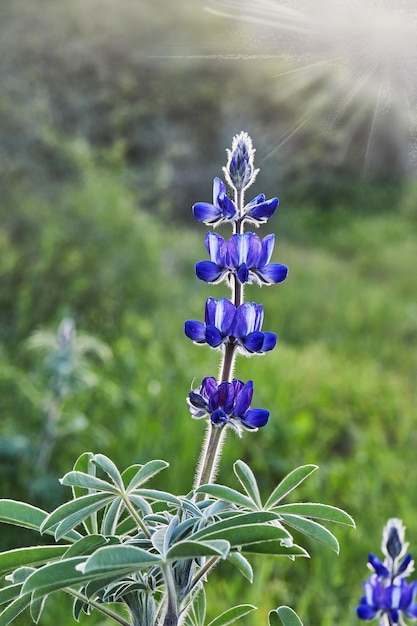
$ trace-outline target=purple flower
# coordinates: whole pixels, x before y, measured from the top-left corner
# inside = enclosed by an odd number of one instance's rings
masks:
[[[241,283],[251,283],[255,281],[260,285],[268,285],[284,281],[289,270],[286,266],[278,263],[269,263],[272,253],[275,239],[274,235],[268,235],[261,241],[255,233],[234,234],[227,243],[219,234],[209,232],[206,236],[205,244],[211,259],[210,261],[202,261],[196,264],[196,274],[198,278],[210,283],[216,283],[234,274]]]
[[[205,316],[205,324],[194,320],[186,321],[184,329],[186,335],[197,344],[207,344],[214,348],[220,347],[224,344],[229,343],[235,344],[243,353],[248,354],[256,353],[261,354],[274,348],[276,344],[277,337],[275,333],[261,331],[263,319],[263,306],[255,303],[244,303],[236,308],[231,301],[224,298],[217,300],[213,298],[209,298],[206,303]]]
[[[245,217],[245,221],[253,223],[257,226],[266,222],[274,213],[279,204],[278,198],[273,198],[269,200],[265,200],[265,194],[260,194],[252,200],[244,207],[243,214]]]
[[[190,392],[186,402],[193,417],[198,419],[207,416],[216,427],[229,426],[233,428],[240,434],[242,430],[256,430],[267,423],[270,414],[267,410],[256,408],[250,409],[254,390],[253,381],[243,382],[237,379],[230,382],[217,383],[214,377],[205,377],[200,388]]]
[[[194,216],[197,220],[214,227],[223,222],[230,222],[235,220],[238,216],[236,205],[226,194],[226,185],[220,178],[216,177],[213,182],[213,204],[202,202],[194,204],[193,209]]]
[[[402,577],[399,583],[385,585],[376,575],[372,575],[364,584],[364,590],[365,594],[361,599],[361,603],[357,608],[357,616],[363,620],[371,620],[377,617],[380,619],[380,625],[385,624],[384,615],[389,618],[389,624],[394,625],[402,624],[401,613],[406,617],[413,619],[417,619],[417,605],[415,601],[417,589],[417,581],[409,584]]]
[[[278,198],[274,198],[266,200],[264,194],[260,194],[250,201],[243,209],[240,215],[235,203],[227,196],[225,183],[220,178],[216,177],[213,182],[213,203],[201,202],[195,203],[192,209],[195,219],[210,226],[215,227],[224,222],[233,222],[239,219],[250,222],[258,226],[265,223],[274,213],[279,203]]]

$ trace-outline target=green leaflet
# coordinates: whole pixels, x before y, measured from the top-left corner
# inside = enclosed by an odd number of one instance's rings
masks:
[[[115,574],[118,570],[121,574],[124,573],[133,572],[161,563],[161,558],[158,556],[140,548],[134,546],[124,545],[118,545],[116,546],[106,546],[95,551],[87,560],[83,559],[82,571],[87,574],[90,573],[105,573],[110,572]]]
[[[65,552],[68,548],[68,546],[35,546],[31,547],[21,548],[0,553],[0,576],[24,566],[36,566],[52,560],[59,559]]]
[[[299,485],[309,476],[318,469],[318,466],[311,464],[298,467],[287,475],[277,486],[269,497],[265,505],[265,509],[270,509],[286,496]]]
[[[170,561],[210,556],[217,556],[224,559],[228,556],[230,549],[230,543],[224,540],[200,541],[185,540],[174,544],[167,551],[165,559]]]
[[[260,494],[256,479],[252,471],[248,465],[242,461],[238,459],[235,463],[233,467],[235,474],[245,490],[247,494],[256,506],[257,508],[262,509],[262,503]]]
[[[254,606],[249,604],[242,604],[229,609],[210,622],[207,626],[225,626],[232,623],[238,619],[258,608]]]
[[[283,523],[287,524],[293,528],[323,544],[335,551],[338,555],[339,551],[339,544],[335,536],[330,531],[320,524],[310,519],[291,514],[284,513],[286,514],[282,514],[282,519]]]
[[[325,504],[307,502],[309,503],[300,503],[280,505],[272,509],[276,512],[281,513],[290,513],[304,517],[315,518],[330,521],[355,527],[355,523],[352,517],[340,508]]]
[[[281,606],[275,610],[269,612],[269,626],[303,626],[301,621],[295,612],[289,607],[285,606]]]
[[[257,510],[256,506],[250,498],[239,492],[227,486],[214,484],[206,484],[196,489],[196,493],[203,493],[214,497],[223,500],[250,510]]]

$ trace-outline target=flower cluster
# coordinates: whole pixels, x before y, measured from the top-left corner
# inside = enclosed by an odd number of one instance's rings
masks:
[[[254,181],[258,171],[254,166],[254,151],[251,139],[244,131],[234,137],[231,150],[227,150],[228,158],[227,165],[223,169],[226,182],[216,177],[213,184],[213,203],[199,202],[193,206],[194,218],[214,228],[220,224],[229,223],[233,231],[229,241],[214,232],[207,233],[205,243],[210,259],[196,263],[196,274],[199,279],[212,284],[225,280],[232,293],[231,298],[207,298],[204,323],[196,320],[186,320],[184,328],[186,336],[197,344],[206,344],[212,348],[220,349],[222,354],[219,381],[212,377],[204,378],[200,387],[190,392],[187,401],[191,415],[196,418],[208,417],[210,426],[218,428],[230,427],[240,434],[244,430],[256,430],[267,423],[270,413],[263,409],[250,409],[254,389],[252,381],[244,382],[233,377],[235,355],[241,353],[245,355],[262,354],[274,349],[277,339],[276,333],[262,331],[264,312],[262,304],[244,301],[244,288],[246,284],[270,285],[285,281],[289,268],[279,263],[271,263],[275,239],[272,233],[261,239],[253,232],[244,232],[244,226],[247,222],[258,226],[265,223],[274,213],[279,203],[277,198],[266,200],[262,193],[246,204],[244,200],[244,192]],[[234,199],[228,196],[228,185]]]
[[[357,608],[357,616],[363,620],[371,620],[377,617],[379,626],[401,626],[405,624],[403,617],[417,621],[417,605],[416,601],[417,587],[417,582],[407,583],[405,579],[414,571],[414,562],[411,554],[407,552],[408,545],[404,540],[405,529],[400,519],[392,518],[387,523],[383,531],[382,550],[385,557],[384,562],[372,553],[368,557],[369,566],[373,573],[363,585],[365,594],[361,599],[361,603]]]

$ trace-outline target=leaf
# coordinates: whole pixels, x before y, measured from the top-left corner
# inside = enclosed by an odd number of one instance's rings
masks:
[[[48,561],[60,558],[64,554],[67,549],[67,546],[36,546],[34,547],[29,547],[14,549],[6,552],[0,553],[0,575],[10,572],[23,566],[34,566],[42,564]]]
[[[0,626],[6,626],[12,622],[30,603],[30,596],[27,595],[23,597],[19,597],[7,606],[0,615]]]
[[[101,530],[104,535],[112,535],[116,534],[117,526],[119,522],[120,516],[124,509],[124,505],[123,501],[119,497],[109,504],[105,512],[101,524]]]
[[[233,467],[235,475],[236,475],[246,492],[251,499],[257,506],[257,508],[262,509],[262,503],[259,490],[256,479],[252,471],[248,465],[242,461],[238,459],[235,463]]]
[[[335,536],[330,531],[320,524],[310,519],[291,514],[284,513],[286,514],[282,514],[282,522],[298,530],[302,533],[325,545],[333,550],[338,554],[339,552],[339,544]]]
[[[70,546],[65,553],[64,556],[65,559],[83,555],[85,556],[90,554],[97,548],[108,544],[108,539],[102,535],[89,535],[84,537],[77,542]]]
[[[189,612],[186,607],[186,611],[185,624],[188,626],[204,626],[205,619],[206,613],[206,597],[203,585],[201,586],[191,602],[191,607]]]
[[[94,511],[96,511],[105,506],[114,497],[101,493],[93,493],[78,498],[65,503],[49,514],[41,525],[40,532],[42,533],[49,530],[53,531],[57,526],[71,517],[71,523],[68,527],[75,527]]]
[[[245,508],[251,510],[256,510],[256,507],[251,499],[243,494],[227,486],[215,484],[209,484],[200,486],[196,489],[196,493],[203,493]]]
[[[267,554],[277,556],[286,556],[291,558],[298,557],[309,557],[308,552],[303,547],[296,545],[298,544],[287,545],[281,540],[270,540],[246,545],[242,546],[242,551],[246,554]]]
[[[247,559],[239,552],[231,552],[226,559],[233,564],[241,573],[246,578],[252,583],[253,581],[253,570],[251,565]]]
[[[87,474],[91,476],[96,476],[96,467],[93,463],[94,454],[90,452],[84,453],[78,458],[73,467],[73,471],[78,471]],[[87,494],[88,490],[73,485],[72,490],[74,499]]]
[[[138,468],[134,476],[130,478],[130,481],[126,488],[126,491],[130,491],[136,489],[140,485],[148,481],[152,477],[170,465],[167,462],[162,460],[153,460],[148,462],[142,466],[131,466]],[[123,473],[123,478],[125,477]]]
[[[270,512],[260,511],[255,513],[249,513],[237,514],[222,521],[211,524],[191,535],[191,539],[224,539],[230,541],[232,546],[238,546],[249,543],[271,539],[284,539],[290,537],[289,533],[280,525],[271,525],[265,523],[271,521],[276,521],[279,516]]]
[[[44,608],[47,597],[46,595],[42,595],[38,598],[35,591],[32,595],[30,606],[30,614],[33,622],[38,623]]]
[[[95,454],[92,462],[102,469],[110,478],[113,482],[120,492],[124,492],[124,486],[122,478],[120,473],[118,469],[112,460],[108,457],[102,454]]]
[[[275,505],[299,485],[309,476],[318,469],[318,466],[312,464],[306,465],[297,468],[288,474],[279,484],[274,490],[267,501],[264,508],[269,509]]]
[[[182,559],[187,559],[210,556],[218,556],[224,559],[228,556],[230,549],[230,542],[222,540],[203,541],[184,540],[172,545],[166,553],[166,560],[170,561]]]
[[[8,603],[15,598],[19,596],[22,584],[18,583],[19,584],[13,584],[6,587],[0,589],[0,605],[3,604]]]
[[[139,488],[134,490],[130,492],[129,497],[133,494],[135,495],[139,495],[152,500],[174,504],[179,507],[180,507],[182,503],[180,499],[173,495],[168,492],[152,489],[143,488]]]
[[[22,593],[24,594],[36,591],[43,595],[74,585],[81,585],[97,577],[92,574],[86,575],[76,568],[85,562],[85,557],[74,557],[48,564],[34,571],[26,580],[22,587]]]
[[[108,546],[100,548],[86,560],[82,566],[83,573],[105,573],[109,572],[114,573],[130,573],[161,563],[160,557],[138,547],[126,545],[119,545],[115,546]]]
[[[99,478],[77,471],[71,471],[64,475],[60,481],[62,485],[74,487],[79,487],[89,490],[118,494],[121,492],[112,484]]]
[[[8,523],[40,532],[40,528],[42,524],[47,517],[48,513],[32,505],[17,501],[6,499],[0,500],[0,521]],[[77,541],[81,536],[77,531],[71,531],[64,539],[68,541]],[[49,534],[53,534],[53,531],[45,531]]]
[[[295,612],[291,608],[286,606],[283,606],[269,612],[269,626],[303,626],[301,621]]]
[[[316,518],[343,524],[355,527],[355,523],[352,517],[340,508],[325,504],[315,503],[295,503],[293,504],[287,504],[276,507],[273,510],[280,513],[290,513],[311,518]]]
[[[227,610],[220,615],[209,623],[208,626],[225,626],[233,622],[256,609],[258,607],[248,604],[242,604]]]

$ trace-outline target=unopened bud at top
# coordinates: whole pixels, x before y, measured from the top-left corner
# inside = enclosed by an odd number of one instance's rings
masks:
[[[254,169],[254,158],[255,150],[252,145],[252,141],[250,137],[246,132],[243,131],[234,137],[231,150],[227,150],[228,158],[227,166],[223,168],[227,182],[238,191],[242,191],[251,185],[255,180],[259,169]]]

